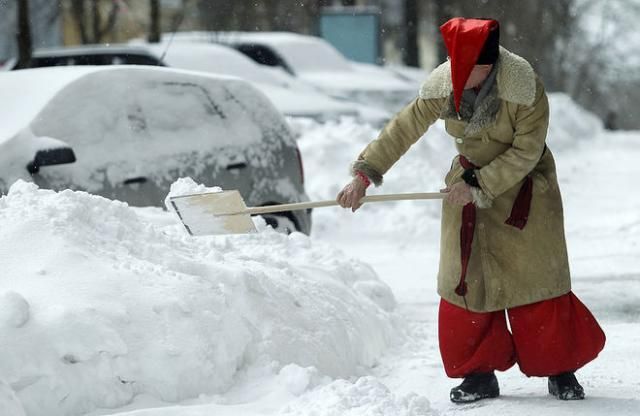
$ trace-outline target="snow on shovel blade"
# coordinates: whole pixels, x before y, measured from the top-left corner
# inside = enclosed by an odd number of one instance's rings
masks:
[[[168,198],[188,232],[194,236],[224,234],[236,234],[252,232],[256,231],[255,226],[249,214],[245,212],[247,208],[238,190],[177,196]]]

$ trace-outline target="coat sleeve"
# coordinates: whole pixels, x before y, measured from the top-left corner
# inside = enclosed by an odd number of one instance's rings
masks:
[[[515,114],[514,139],[511,147],[488,164],[476,172],[477,180],[483,190],[492,200],[519,183],[532,171],[539,161],[544,150],[549,120],[549,107],[547,97],[541,82],[538,78],[536,84],[536,96],[532,106],[518,105]]]
[[[427,130],[439,117],[443,106],[446,99],[425,99],[417,98],[402,110],[387,124],[378,137],[367,146],[360,154],[357,161],[352,164],[351,169],[352,174],[359,171],[367,175],[376,186],[381,185],[383,176],[391,167]]]

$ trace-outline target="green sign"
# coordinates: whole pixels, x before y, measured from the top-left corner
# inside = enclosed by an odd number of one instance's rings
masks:
[[[380,34],[380,16],[378,9],[367,8],[363,9],[355,8],[324,9],[320,17],[319,28],[320,36],[330,43],[349,59],[360,62],[375,64],[379,63],[381,55]]]

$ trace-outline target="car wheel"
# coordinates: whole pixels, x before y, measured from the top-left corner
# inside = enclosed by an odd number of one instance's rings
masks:
[[[298,230],[294,222],[289,218],[285,216],[277,215],[264,215],[263,217],[266,223],[271,226],[275,230],[286,234],[290,234],[293,232]]]

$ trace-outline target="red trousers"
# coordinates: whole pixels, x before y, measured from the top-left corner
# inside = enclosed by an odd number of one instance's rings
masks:
[[[578,369],[594,359],[603,348],[605,343],[605,335],[591,313],[573,293],[551,299],[506,310],[512,332],[509,332],[504,311],[481,313],[472,312],[449,303],[441,299],[439,311],[439,338],[440,350],[446,373],[449,377],[460,378],[476,372],[505,371],[517,363],[520,369],[526,376],[548,376]]]

